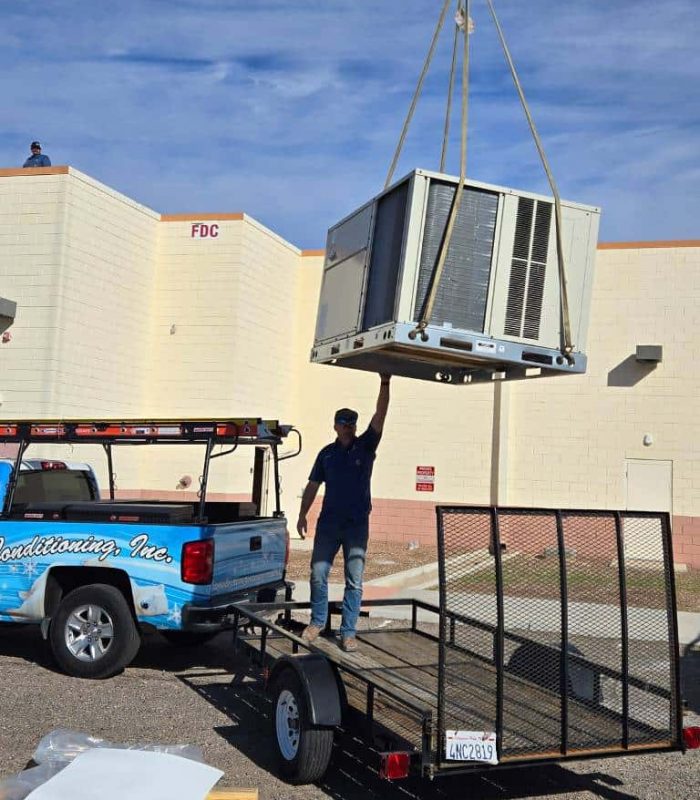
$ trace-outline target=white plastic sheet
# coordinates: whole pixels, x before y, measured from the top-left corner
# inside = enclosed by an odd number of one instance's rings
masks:
[[[28,800],[93,800],[97,797],[104,800],[203,800],[223,774],[220,770],[191,760],[167,754],[141,751],[99,748],[88,750],[78,756],[64,769],[36,789],[28,796]]]

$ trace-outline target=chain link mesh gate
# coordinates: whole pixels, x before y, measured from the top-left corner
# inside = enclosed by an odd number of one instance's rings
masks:
[[[445,731],[496,731],[499,761],[566,757],[593,750],[606,753],[677,746],[681,739],[679,680],[677,672],[677,630],[669,516],[664,513],[438,506],[438,553],[440,573],[440,647],[438,693],[438,764],[443,767],[458,766],[445,760]]]

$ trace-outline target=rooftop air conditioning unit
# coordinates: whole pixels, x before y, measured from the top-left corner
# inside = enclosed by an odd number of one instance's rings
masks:
[[[568,359],[563,355],[562,323],[553,198],[467,180],[462,200],[428,325],[419,333],[418,328],[459,178],[417,169],[329,230],[312,361],[372,371],[459,384],[498,379],[586,372],[585,349],[600,209],[562,201],[562,229],[573,351]]]

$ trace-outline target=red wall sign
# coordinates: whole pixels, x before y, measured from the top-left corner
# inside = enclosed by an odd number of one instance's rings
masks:
[[[206,223],[193,223],[191,226],[191,238],[217,238],[219,234],[219,225],[215,223],[210,224]]]
[[[422,491],[433,492],[434,488],[435,466],[416,466],[416,491]]]

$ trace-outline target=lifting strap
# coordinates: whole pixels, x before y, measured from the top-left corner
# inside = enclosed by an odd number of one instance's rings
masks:
[[[385,183],[385,189],[389,187],[405,141],[406,136],[418,102],[425,78],[429,69],[436,47],[441,32],[443,27],[448,8],[452,0],[445,0],[429,49],[428,53],[413,96],[402,130],[397,147],[394,154]]]
[[[456,19],[457,33],[461,28],[463,35],[463,48],[461,94],[460,180],[456,187],[437,261],[431,275],[419,322],[416,328],[408,334],[411,339],[420,333],[422,340],[427,340],[426,328],[431,317],[453,233],[464,193],[464,184],[466,176],[468,114],[469,56],[469,15],[471,0],[458,0]],[[443,150],[446,151],[446,139],[443,143]]]
[[[409,335],[414,338],[419,334],[426,341],[425,329],[431,317],[462,199],[466,177],[469,77],[469,35],[471,31],[471,0],[457,0],[456,21],[440,167],[441,172],[445,170],[459,33],[463,33],[460,158],[460,175],[437,260],[432,272],[428,288],[417,326]],[[486,0],[509,68],[547,177],[554,200],[555,220],[562,328],[561,335],[561,352],[569,360],[573,349],[562,233],[562,213],[560,196],[531,113],[492,0]],[[429,69],[451,0],[445,0],[429,49],[401,134],[385,183],[385,189],[389,187],[404,144],[427,73]]]
[[[450,73],[447,96],[446,112],[440,166],[440,172],[444,173],[446,165],[446,161],[451,121],[451,111],[453,99],[454,85],[456,69],[457,51],[459,39],[460,28],[458,24],[455,24]]]
[[[499,38],[506,59],[539,154],[555,201],[555,223],[560,293],[562,332],[561,350],[563,355],[569,359],[573,349],[569,308],[562,234],[562,216],[560,196],[541,141],[527,103],[521,84],[502,29],[493,4],[493,0],[487,0],[488,4]]]

